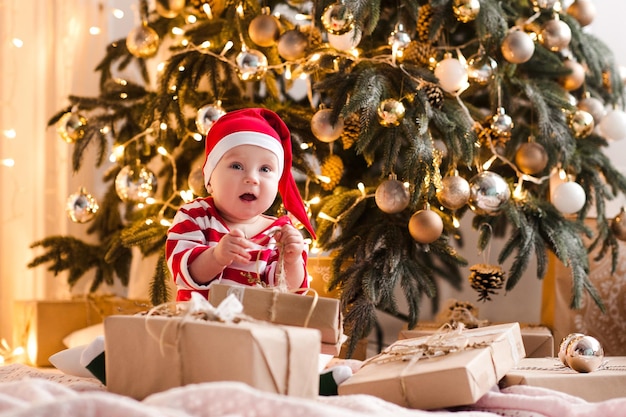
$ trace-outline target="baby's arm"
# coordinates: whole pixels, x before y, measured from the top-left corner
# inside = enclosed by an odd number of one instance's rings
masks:
[[[285,277],[289,288],[300,288],[304,279],[306,278],[304,263],[303,253],[305,249],[305,244],[302,234],[296,228],[289,224],[286,224],[274,235],[279,247],[280,256],[282,256]],[[279,274],[281,271],[277,271]]]
[[[244,263],[250,261],[250,253],[247,251],[255,246],[245,238],[244,232],[234,229],[227,234],[223,236],[217,245],[205,251],[194,260],[189,267],[190,273],[195,282],[199,284],[205,284],[209,282],[227,266],[236,261]]]

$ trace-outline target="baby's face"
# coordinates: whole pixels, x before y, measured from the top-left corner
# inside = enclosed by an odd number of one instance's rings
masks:
[[[227,151],[216,165],[209,182],[211,187],[215,205],[225,220],[236,223],[243,222],[267,211],[276,198],[280,176],[278,159],[274,153],[266,149],[252,145],[239,145]]]

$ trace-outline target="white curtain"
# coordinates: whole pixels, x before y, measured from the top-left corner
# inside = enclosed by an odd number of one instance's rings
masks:
[[[10,340],[13,300],[68,298],[69,294],[64,274],[56,277],[44,267],[31,269],[26,266],[39,253],[29,248],[32,243],[47,236],[68,234],[85,237],[87,226],[75,224],[68,219],[64,210],[67,197],[81,186],[96,196],[100,194],[92,162],[86,160],[84,169],[76,176],[71,169],[72,146],[59,139],[54,126],[47,128],[47,122],[53,114],[69,104],[67,98],[70,94],[92,96],[98,93],[98,74],[94,72],[95,66],[104,55],[108,41],[107,28],[110,13],[108,3],[94,0],[2,0],[0,6],[0,160],[14,159],[14,167],[0,166],[0,337]],[[98,35],[90,35],[89,28],[96,25],[103,31]],[[15,128],[16,138],[7,138],[4,132]],[[12,41],[17,38],[23,40],[23,46],[18,49]]]

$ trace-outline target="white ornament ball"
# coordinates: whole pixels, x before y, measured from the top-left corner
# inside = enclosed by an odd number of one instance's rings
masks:
[[[501,51],[505,59],[510,63],[519,64],[527,62],[533,56],[535,48],[534,42],[530,35],[521,30],[517,29],[509,32],[505,37],[501,46]]]
[[[561,51],[569,46],[572,36],[571,28],[564,21],[553,19],[545,22],[542,26],[539,38],[543,46],[552,51],[555,52]]]
[[[339,35],[329,33],[327,34],[328,42],[333,48],[339,51],[349,51],[357,47],[361,40],[362,36],[361,31],[356,28],[352,28],[349,32]]]
[[[584,189],[577,183],[573,181],[565,182],[557,186],[552,194],[551,200],[553,205],[561,212],[565,214],[572,214],[581,210],[586,202],[586,195]]]
[[[577,107],[581,110],[585,111],[592,115],[593,118],[596,125],[599,124],[602,119],[606,114],[606,110],[602,101],[596,98],[592,97],[585,97],[578,102]]]
[[[596,15],[596,8],[592,0],[575,0],[567,9],[567,13],[576,19],[582,27],[586,26],[592,23]]]
[[[435,76],[439,79],[439,84],[443,90],[450,93],[454,93],[466,87],[468,83],[468,72],[466,66],[462,64],[459,60],[451,57],[447,57],[440,61],[437,65],[434,71]]]
[[[626,113],[620,110],[614,109],[607,112],[607,113],[602,119],[599,125],[599,129],[602,135],[611,140],[620,140],[626,137]]]

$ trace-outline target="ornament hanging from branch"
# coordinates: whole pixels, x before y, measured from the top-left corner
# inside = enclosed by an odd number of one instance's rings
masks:
[[[498,214],[509,201],[511,196],[511,191],[509,185],[503,177],[496,173],[489,171],[483,171],[475,176],[469,181],[470,187],[470,191],[469,206],[474,212],[480,215],[488,215],[493,216]]]
[[[514,27],[508,32],[503,41],[501,47],[501,51],[504,58],[509,62],[515,64],[521,64],[530,60],[534,54],[535,46],[534,42],[530,35],[518,27]]]
[[[491,295],[495,295],[503,287],[505,280],[505,274],[502,268],[497,265],[486,264],[476,264],[470,267],[470,271],[469,280],[471,288],[478,292],[478,301],[491,301]]]
[[[78,192],[71,194],[68,198],[66,204],[66,213],[71,220],[76,223],[85,223],[91,221],[95,216],[99,208],[97,201],[92,195],[88,193],[84,187],[80,187]]]
[[[143,164],[138,163],[134,165],[127,165],[122,168],[116,177],[115,182],[115,186],[116,192],[122,201],[127,202],[144,203],[146,199],[154,197],[157,187],[157,179],[154,173]]]
[[[427,205],[427,207],[414,213],[410,218],[408,226],[410,234],[415,241],[422,244],[429,244],[439,239],[443,231],[444,227],[443,221],[440,216]]]
[[[221,117],[226,114],[225,110],[222,106],[219,100],[217,102],[210,104],[205,105],[201,107],[198,111],[196,116],[195,123],[199,133],[205,136],[216,121]]]
[[[251,40],[257,45],[263,47],[270,47],[276,44],[280,36],[280,32],[281,28],[280,23],[277,18],[270,14],[270,10],[269,7],[264,7],[261,14],[254,17],[250,23],[248,30],[248,34]]]
[[[343,117],[340,116],[334,125],[331,121],[332,109],[326,108],[322,108],[316,112],[311,119],[311,130],[315,137],[320,141],[328,143],[333,142],[341,136],[344,126]]]
[[[388,179],[382,182],[377,188],[375,192],[375,201],[378,207],[384,212],[390,214],[399,213],[408,207],[410,200],[410,194],[405,184],[398,180],[395,174],[391,174]]]
[[[71,144],[83,138],[85,133],[85,128],[87,124],[87,119],[75,110],[73,110],[62,115],[56,125],[57,132],[64,141]]]
[[[616,238],[622,241],[626,241],[626,210],[623,206],[620,211],[614,218],[611,223],[611,229],[614,234]]]
[[[442,206],[451,210],[455,210],[459,209],[469,202],[470,194],[470,186],[468,181],[464,178],[460,176],[455,171],[454,175],[445,176],[442,180],[441,188],[438,189],[437,193],[437,197]]]
[[[377,113],[380,124],[385,127],[392,127],[397,126],[401,123],[404,118],[405,112],[405,108],[404,104],[400,101],[395,99],[384,99],[380,104],[377,109]]]

